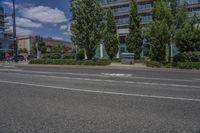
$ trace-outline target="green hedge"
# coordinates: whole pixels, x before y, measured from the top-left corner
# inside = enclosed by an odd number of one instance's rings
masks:
[[[104,59],[94,60],[81,60],[83,61],[76,60],[60,59],[34,59],[30,61],[29,64],[45,64],[60,65],[109,65],[111,62],[112,61]]]
[[[200,52],[196,51],[198,52],[185,52],[177,54],[174,58],[174,62],[200,62]]]
[[[66,53],[63,55],[63,59],[74,59],[75,58],[73,54],[71,53]]]
[[[48,54],[43,55],[43,57],[41,58],[46,59],[60,59],[61,58],[61,54],[57,53],[52,53]]]
[[[145,63],[147,67],[161,67],[163,65],[159,62],[155,61],[146,61]]]
[[[200,62],[178,62],[176,66],[177,68],[184,69],[200,69]]]

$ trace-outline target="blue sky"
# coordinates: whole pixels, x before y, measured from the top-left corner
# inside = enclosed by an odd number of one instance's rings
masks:
[[[71,36],[70,27],[70,5],[69,0],[14,0],[16,1],[16,5],[17,19],[16,17],[17,23],[17,34],[20,35],[40,35],[46,37],[51,37],[57,39],[70,40],[70,34]],[[8,13],[11,14],[12,12],[11,4],[11,0],[1,0],[3,5]],[[12,20],[9,21],[12,22]]]

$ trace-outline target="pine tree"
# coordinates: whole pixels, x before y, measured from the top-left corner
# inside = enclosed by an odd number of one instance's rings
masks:
[[[138,12],[136,0],[131,0],[130,5],[130,9],[131,9],[129,17],[129,33],[126,38],[126,43],[128,52],[135,53],[135,58],[138,59],[140,58],[140,54],[142,50],[142,46],[143,42],[142,34],[140,24],[140,19],[138,15]]]
[[[105,48],[107,53],[111,60],[113,60],[116,56],[118,52],[118,46],[119,44],[117,32],[117,27],[115,22],[115,18],[113,14],[111,9],[106,9],[106,16],[104,35]]]

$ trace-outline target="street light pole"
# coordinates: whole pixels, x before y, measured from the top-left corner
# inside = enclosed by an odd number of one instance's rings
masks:
[[[17,44],[16,31],[16,11],[15,4],[15,0],[12,0],[13,6],[13,36],[14,42],[13,40],[14,46],[14,60],[17,64],[18,60],[18,48]]]

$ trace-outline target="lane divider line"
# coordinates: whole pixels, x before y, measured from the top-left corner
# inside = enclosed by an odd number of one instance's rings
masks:
[[[38,71],[32,71],[22,70],[20,71],[24,73],[43,74],[52,74],[67,75],[72,75],[79,76],[77,75],[84,76],[89,76],[104,77],[112,77],[113,74],[111,75],[108,73],[93,74],[87,73],[74,73],[64,72],[62,73],[58,72]],[[175,79],[163,78],[147,77],[142,77],[124,74],[115,74],[114,73],[115,77],[122,78],[138,79],[156,80],[165,81],[172,81],[187,82],[191,82],[191,83],[195,82],[199,82],[198,79],[190,79],[192,80],[188,79],[189,80],[185,79]],[[0,69],[0,71],[8,71],[9,73],[10,69]],[[13,70],[12,70],[13,72],[15,71]],[[116,76],[117,75],[119,76]]]
[[[163,96],[149,95],[135,94],[131,93],[133,94],[125,93],[114,92],[108,91],[99,91],[84,89],[68,88],[62,87],[52,86],[42,85],[36,84],[26,83],[20,82],[6,81],[0,80],[0,83],[5,83],[12,84],[23,85],[27,86],[40,87],[45,88],[58,89],[71,91],[84,92],[91,93],[106,94],[113,95],[128,96],[137,97],[150,98],[159,99],[174,100],[187,101],[196,102],[200,102],[200,99],[185,98],[177,97],[171,97]]]
[[[177,87],[192,88],[196,88],[200,89],[200,86],[188,85],[175,84],[171,84],[155,83],[145,82],[129,81],[121,81],[117,80],[103,79],[98,79],[92,78],[94,79],[88,78],[82,78],[66,77],[51,76],[47,75],[39,75],[33,74],[32,77],[52,78],[56,79],[54,78],[61,79],[76,80],[89,81],[102,82],[117,83],[121,82],[122,83],[141,85],[145,85],[158,86],[173,87]],[[17,75],[29,76],[31,76],[27,74],[19,74]]]

